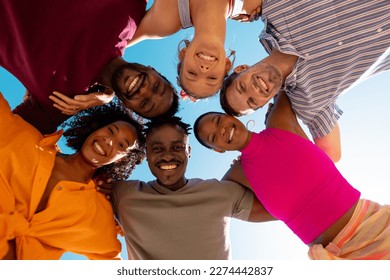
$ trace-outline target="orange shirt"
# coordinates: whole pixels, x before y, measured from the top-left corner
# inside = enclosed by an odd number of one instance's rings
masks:
[[[117,258],[122,246],[117,239],[113,212],[110,204],[102,194],[96,191],[95,185],[92,179],[88,184],[66,181],[62,181],[57,184],[50,195],[46,209],[38,213],[34,214],[45,189],[53,167],[56,154],[55,144],[61,136],[60,131],[46,137],[42,136],[35,128],[26,122],[19,116],[12,113],[8,104],[0,92],[0,164],[0,258],[5,255],[8,250],[8,240],[16,239],[16,254],[18,259],[59,259],[63,253],[67,251],[84,255],[91,259],[110,259]]]

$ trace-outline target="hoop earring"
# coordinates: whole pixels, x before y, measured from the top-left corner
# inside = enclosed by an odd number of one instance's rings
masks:
[[[249,120],[246,124],[245,128],[246,127],[249,131],[251,131],[255,128],[256,122],[253,120]],[[250,127],[250,124],[252,124],[252,127]]]

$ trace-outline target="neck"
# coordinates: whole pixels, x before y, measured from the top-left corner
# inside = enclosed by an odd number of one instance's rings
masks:
[[[56,166],[60,168],[66,179],[79,182],[84,182],[86,183],[90,181],[95,173],[97,168],[96,166],[93,166],[85,161],[80,153],[78,153],[71,155],[57,155],[56,160]]]
[[[247,136],[245,141],[242,147],[239,149],[237,150],[241,151],[246,148],[249,144],[252,136],[253,134],[254,133],[248,130],[247,131]]]
[[[286,78],[292,71],[298,59],[298,57],[297,56],[283,53],[277,50],[273,50],[271,54],[266,58],[261,61],[266,62],[276,67],[280,71],[282,75],[283,83],[284,83]]]
[[[116,70],[121,66],[127,63],[121,56],[118,56],[118,57],[111,61],[105,68],[100,78],[100,83],[101,83],[106,86],[112,88],[111,81],[113,75]]]

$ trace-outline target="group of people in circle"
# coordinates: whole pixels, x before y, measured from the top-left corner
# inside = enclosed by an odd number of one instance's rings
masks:
[[[0,1],[0,65],[16,77],[27,89],[22,103],[12,110],[1,95],[1,122],[0,153],[6,161],[1,165],[0,232],[0,258],[5,259],[59,259],[64,252],[72,252],[93,259],[119,259],[122,248],[117,238],[118,229],[125,237],[129,259],[230,259],[231,251],[228,232],[229,218],[260,222],[281,220],[308,246],[310,259],[390,259],[390,207],[366,199],[343,177],[334,164],[341,158],[340,132],[337,122],[342,113],[336,103],[338,96],[360,79],[390,69],[390,3],[385,0],[366,2],[359,1],[193,0],[155,0],[147,11],[145,0],[57,1],[41,0],[39,4]],[[221,179],[188,179],[185,174],[191,151],[188,139],[192,127],[176,116],[181,99],[173,84],[153,67],[124,61],[124,50],[143,40],[162,38],[189,27],[194,27],[194,39],[182,41],[178,54],[178,86],[194,101],[219,94],[222,112],[208,112],[198,117],[192,128],[196,139],[206,148],[219,152],[240,151],[241,156]],[[265,23],[259,39],[269,56],[254,64],[234,66],[234,54],[225,52],[226,20],[249,22],[260,19]],[[248,131],[238,118],[260,109],[271,101],[264,130],[258,133]],[[156,180],[144,182],[131,177],[132,170],[145,159]],[[75,154],[63,154],[55,144],[63,134]],[[312,137],[308,137],[298,122],[299,117],[308,128]],[[57,130],[61,123],[67,130]]]

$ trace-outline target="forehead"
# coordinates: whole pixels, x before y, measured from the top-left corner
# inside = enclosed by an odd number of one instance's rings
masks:
[[[146,137],[146,141],[151,144],[155,142],[188,142],[188,137],[185,133],[182,128],[176,125],[172,124],[165,124],[163,125],[153,129]]]
[[[106,126],[112,125],[118,128],[119,132],[127,134],[136,134],[136,128],[131,124],[125,121],[116,121]]]

